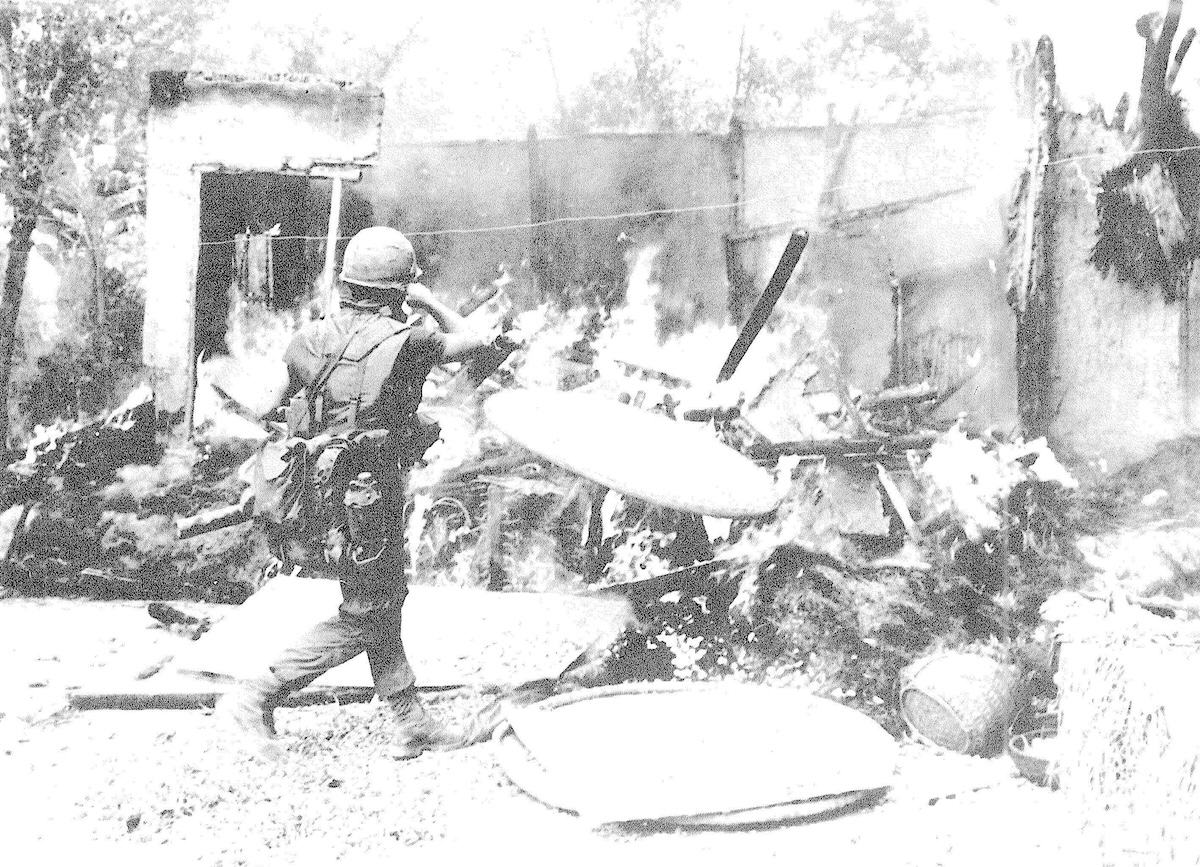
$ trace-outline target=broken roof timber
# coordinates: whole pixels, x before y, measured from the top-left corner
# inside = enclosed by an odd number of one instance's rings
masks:
[[[974,186],[959,186],[950,189],[938,191],[920,196],[887,202],[872,206],[843,212],[830,217],[826,227],[830,229],[838,229],[860,222],[900,213],[911,208],[967,193],[973,190]]]
[[[334,164],[316,164],[306,167],[302,165],[288,165],[272,170],[273,173],[286,175],[333,179],[356,182],[362,179],[362,168],[370,163]],[[192,166],[192,171],[203,174],[214,172],[228,174],[257,173],[264,171],[261,168],[234,164],[212,162],[214,163],[197,163]]]

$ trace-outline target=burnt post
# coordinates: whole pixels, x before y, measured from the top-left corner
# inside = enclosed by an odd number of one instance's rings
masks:
[[[733,345],[717,377],[717,382],[724,382],[732,376],[757,336],[762,330],[792,275],[809,240],[809,233],[796,229],[790,236],[784,251],[772,276]]]
[[[1029,93],[1032,110],[1029,161],[1022,176],[1014,210],[1013,251],[1010,261],[1008,300],[1016,316],[1017,394],[1018,411],[1024,435],[1030,438],[1045,435],[1052,419],[1053,281],[1054,224],[1056,211],[1055,164],[1058,154],[1058,109],[1053,47],[1049,37],[1041,37],[1033,61]]]
[[[539,296],[545,299],[554,290],[553,267],[548,222],[550,218],[547,191],[548,189],[537,131],[535,125],[529,125],[527,135],[531,234],[530,262]]]

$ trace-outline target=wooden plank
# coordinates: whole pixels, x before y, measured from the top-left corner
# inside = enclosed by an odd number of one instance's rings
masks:
[[[94,684],[72,691],[69,695],[69,705],[76,710],[152,710],[175,709],[186,710],[211,708],[232,687],[229,682],[184,676],[176,672],[165,672],[142,681],[114,681]],[[288,697],[281,706],[296,707],[333,703],[354,703],[370,701],[374,694],[373,687],[343,687],[309,687]]]
[[[339,232],[340,222],[342,190],[342,179],[335,176],[332,181],[331,199],[326,240],[325,258],[322,276],[322,283],[325,296],[325,309],[330,311],[332,304],[332,296],[335,279],[335,268],[336,246]]]
[[[927,450],[936,440],[939,434],[931,432],[907,434],[885,437],[849,438],[759,444],[751,447],[752,453],[763,458],[775,458],[782,454],[804,456],[858,456],[896,454],[912,450]]]
[[[880,482],[902,522],[910,538],[918,542],[922,540],[922,534],[911,515],[900,489],[882,464],[877,463],[876,467]]]
[[[352,182],[360,181],[362,177],[362,168],[352,164],[315,164],[310,166],[300,167],[279,166],[270,173],[291,176],[314,177],[334,179]],[[227,174],[261,173],[265,170],[261,167],[246,166],[228,163],[197,163],[192,166],[193,171],[201,174],[217,172]]]

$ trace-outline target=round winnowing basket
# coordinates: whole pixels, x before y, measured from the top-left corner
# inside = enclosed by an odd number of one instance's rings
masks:
[[[1003,749],[1005,730],[1016,714],[1021,678],[1016,666],[971,653],[941,652],[917,661],[901,671],[899,701],[900,715],[916,737],[940,747],[962,753],[981,755],[995,755]]]

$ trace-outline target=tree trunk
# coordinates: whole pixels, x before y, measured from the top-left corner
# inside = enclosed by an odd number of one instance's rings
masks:
[[[33,245],[32,234],[38,222],[35,215],[18,212],[14,219],[10,236],[7,265],[5,271],[2,296],[0,300],[0,395],[3,399],[4,440],[7,445],[9,420],[8,400],[12,361],[18,319],[27,269],[28,257]]]

